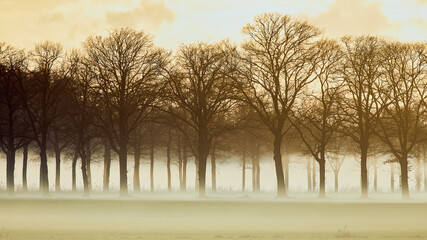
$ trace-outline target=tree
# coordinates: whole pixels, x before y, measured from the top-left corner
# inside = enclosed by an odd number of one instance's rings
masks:
[[[90,172],[91,140],[95,138],[97,135],[94,123],[95,115],[98,113],[95,111],[96,103],[95,92],[93,88],[95,83],[95,77],[91,71],[91,66],[84,58],[80,52],[74,50],[68,60],[69,63],[71,84],[69,90],[72,104],[71,120],[73,124],[75,144],[75,154],[73,164],[73,170],[75,166],[78,156],[81,160],[81,166],[83,181],[84,195],[89,195],[90,188]],[[72,177],[75,177],[74,172]]]
[[[379,129],[376,133],[379,138],[388,146],[392,154],[397,160],[400,166],[401,172],[402,194],[402,198],[409,198],[408,173],[408,160],[413,152],[414,147],[423,141],[427,140],[426,136],[421,134],[425,126],[422,120],[427,118],[427,108],[423,102],[427,95],[427,70],[426,45],[421,43],[416,44],[402,43],[387,43],[382,51],[381,65],[384,71],[383,81],[379,82],[377,87],[380,92],[378,96],[376,103],[381,106],[384,110],[377,122]]]
[[[326,155],[327,156],[327,160],[334,174],[334,186],[335,192],[339,192],[339,173],[343,164],[345,159],[350,152],[350,150],[347,146],[352,143],[348,143],[348,139],[341,137],[337,137],[332,139],[332,140],[329,144],[329,148],[330,148]]]
[[[166,62],[168,53],[161,49],[154,47],[151,37],[141,31],[135,31],[128,28],[110,30],[108,37],[92,36],[88,38],[84,44],[84,48],[88,61],[91,65],[91,69],[96,77],[99,99],[107,109],[99,119],[103,123],[99,125],[110,139],[110,146],[119,156],[120,180],[120,192],[122,196],[128,194],[127,167],[127,157],[130,132],[134,131],[140,123],[147,109],[151,108],[159,94],[161,72]]]
[[[49,189],[47,155],[47,149],[48,133],[53,122],[61,113],[62,109],[58,108],[62,99],[62,94],[67,85],[68,78],[64,77],[58,70],[63,54],[62,46],[58,43],[46,41],[42,43],[36,44],[35,49],[29,53],[34,62],[35,68],[32,72],[26,88],[24,100],[26,98],[25,109],[29,119],[29,124],[34,138],[34,142],[38,145],[40,152],[40,189],[44,195],[49,195]]]
[[[158,117],[157,112],[156,114],[152,114],[151,119],[148,124],[147,123],[145,127],[146,129],[146,135],[145,140],[147,143],[149,149],[150,169],[150,191],[154,191],[154,172],[155,156],[156,148],[160,145],[159,143],[161,137],[163,137],[159,134],[158,134],[161,130],[161,126],[155,121]]]
[[[140,178],[140,164],[141,154],[142,148],[141,150],[142,140],[142,129],[140,124],[135,130],[132,135],[131,140],[133,148],[134,162],[134,166],[133,187],[133,191],[135,192],[139,192],[141,191]]]
[[[236,152],[238,154],[243,156],[240,162],[242,166],[242,192],[245,188],[245,174],[246,166],[245,168],[246,160],[246,152],[244,148],[242,152],[240,152],[236,149],[234,145],[239,144],[240,139],[236,139],[236,137],[239,138],[236,131],[232,131],[230,127],[230,131],[225,132],[222,134],[217,136],[212,139],[211,147],[209,156],[211,165],[211,192],[217,192],[217,166],[225,161],[228,153]],[[227,123],[221,123],[225,125]],[[230,136],[234,134],[236,136]]]
[[[110,177],[111,156],[111,150],[108,137],[103,136],[105,137],[103,138],[104,152],[104,162],[103,181],[103,190],[104,192],[108,192],[109,191]]]
[[[190,140],[189,135],[191,131],[188,126],[176,119],[172,115],[173,124],[175,131],[176,131],[174,135],[177,136],[173,139],[176,141],[176,154],[178,158],[179,181],[180,185],[180,191],[187,191],[187,166],[191,151],[191,146],[192,146],[190,141],[193,141],[193,139]]]
[[[255,18],[253,23],[247,24],[242,30],[247,38],[242,45],[243,52],[241,58],[242,62],[237,87],[240,91],[243,101],[257,113],[260,119],[274,137],[274,158],[277,182],[277,196],[286,196],[281,151],[283,137],[286,131],[285,124],[288,119],[288,115],[305,86],[314,80],[314,61],[316,53],[313,47],[313,41],[320,33],[318,29],[305,22],[296,20],[287,15],[271,14],[263,14]]]
[[[27,145],[29,136],[27,135],[28,127],[26,123],[27,119],[24,109],[24,102],[23,85],[27,78],[27,59],[25,54],[22,50],[18,50],[11,46],[1,43],[0,44],[0,148],[6,155],[7,162],[6,179],[8,192],[12,195],[14,194],[14,182],[15,160],[16,150]]]
[[[61,154],[70,144],[75,138],[74,130],[71,117],[71,110],[74,106],[70,90],[73,89],[68,86],[63,89],[62,95],[62,99],[58,104],[57,108],[60,109],[60,113],[52,122],[48,136],[48,139],[52,146],[53,150],[55,154],[55,191],[61,191],[61,183],[60,179],[61,173]],[[64,67],[59,71],[62,71],[64,75],[68,75],[69,67]]]
[[[359,147],[360,152],[361,174],[361,192],[362,198],[366,198],[368,193],[367,157],[371,139],[374,134],[375,125],[381,110],[375,103],[376,94],[375,90],[376,84],[381,74],[380,63],[381,65],[380,54],[383,41],[375,37],[365,36],[355,38],[347,37],[343,38],[344,50],[342,72],[341,72],[345,90],[344,94],[345,98],[340,101],[341,119],[340,131],[344,134],[352,139]]]
[[[191,128],[191,132],[182,131],[188,139],[192,138],[190,135],[197,139],[195,143],[191,145],[193,152],[196,157],[196,166],[198,163],[199,191],[199,196],[205,196],[206,164],[211,148],[212,138],[218,136],[228,128],[222,124],[224,118],[230,111],[234,105],[235,92],[232,81],[229,76],[232,70],[227,64],[230,53],[226,42],[221,43],[211,44],[199,43],[195,44],[185,45],[180,48],[176,57],[176,64],[169,72],[168,82],[169,84],[169,92],[168,99],[171,103],[171,107],[167,111],[171,113],[177,120]]]
[[[338,101],[340,100],[341,88],[341,83],[337,81],[339,76],[338,72],[339,68],[338,64],[341,58],[341,52],[340,47],[335,41],[327,40],[322,40],[317,43],[317,48],[319,52],[319,59],[314,72],[317,78],[316,84],[313,88],[312,93],[308,93],[306,98],[302,100],[306,103],[297,108],[292,115],[291,121],[298,132],[303,142],[312,156],[319,164],[319,198],[325,197],[325,177],[326,155],[329,150],[328,145],[337,129],[340,123],[338,116]]]

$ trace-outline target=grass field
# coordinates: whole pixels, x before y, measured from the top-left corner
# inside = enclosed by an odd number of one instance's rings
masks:
[[[172,199],[148,199],[134,198],[122,199],[117,197],[84,199],[80,198],[19,198],[0,197],[0,240],[9,239],[26,239],[37,240],[60,239],[64,240],[73,239],[79,240],[88,239],[204,239],[365,239],[427,239],[427,203],[420,201],[408,202],[390,201],[328,201],[287,199],[283,200],[265,199],[256,200],[244,199],[198,199],[194,198]],[[340,231],[345,225],[347,230]]]

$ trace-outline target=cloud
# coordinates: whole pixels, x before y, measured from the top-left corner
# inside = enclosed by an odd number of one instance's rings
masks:
[[[164,22],[170,23],[174,20],[175,16],[174,12],[165,6],[164,2],[141,1],[139,5],[135,8],[131,10],[122,12],[107,12],[106,15],[107,22],[114,27],[136,27],[143,23],[147,27],[153,29],[158,29]]]
[[[45,14],[40,17],[39,18],[39,23],[44,24],[55,23],[64,19],[63,14],[59,12],[54,12],[56,13]]]
[[[36,0],[38,1],[30,0],[0,0],[0,12],[8,12],[17,10],[22,11],[28,11],[35,12],[44,11],[50,9],[52,9],[59,6],[75,2],[72,0]]]
[[[370,34],[375,35],[383,33],[396,26],[390,23],[382,11],[382,3],[378,2],[371,2],[367,0],[338,0],[331,4],[325,12],[321,13],[315,17],[308,20],[324,30],[330,37],[340,37],[344,35],[357,35]]]
[[[426,19],[418,18],[413,18],[415,19],[411,19],[411,22],[418,26],[421,30],[422,29],[426,30],[427,28],[427,21]]]

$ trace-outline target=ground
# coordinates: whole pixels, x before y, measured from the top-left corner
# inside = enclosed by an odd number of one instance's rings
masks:
[[[359,239],[427,239],[427,202],[422,200],[402,201],[395,200],[391,201],[373,200],[364,201],[354,200],[339,200],[333,199],[323,200],[290,198],[286,199],[238,197],[234,198],[212,198],[199,199],[194,196],[175,198],[152,197],[152,198],[133,196],[126,198],[120,198],[116,196],[84,198],[63,196],[59,197],[23,197],[18,195],[15,199],[0,194],[0,240],[24,239],[39,240],[60,239],[64,240],[73,239],[79,240],[88,239],[197,239],[248,239]]]

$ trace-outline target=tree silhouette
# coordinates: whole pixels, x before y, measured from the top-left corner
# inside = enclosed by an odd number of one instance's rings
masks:
[[[232,69],[226,64],[227,60],[231,55],[226,42],[221,43],[213,44],[198,43],[182,46],[179,50],[176,60],[176,64],[170,72],[168,80],[170,93],[169,97],[172,105],[168,110],[174,117],[184,124],[191,128],[193,136],[197,139],[195,144],[192,144],[193,153],[195,154],[198,167],[199,187],[198,185],[199,196],[205,196],[206,164],[211,147],[212,139],[225,131],[227,127],[223,125],[223,119],[231,110],[234,104],[235,93],[232,82],[229,76]],[[180,108],[177,112],[175,106]]]
[[[6,160],[7,164],[6,171],[6,181],[7,189],[10,195],[14,195],[14,182],[15,160],[16,150],[28,144],[28,127],[27,122],[28,120],[24,110],[24,102],[23,98],[24,84],[28,76],[27,67],[27,58],[24,52],[4,43],[0,43],[0,148],[6,155]]]
[[[378,137],[388,146],[392,154],[397,160],[400,166],[401,172],[402,194],[403,198],[409,198],[408,173],[408,159],[412,153],[414,147],[417,144],[427,140],[427,136],[422,135],[422,130],[426,127],[422,121],[427,117],[427,109],[423,101],[427,96],[426,80],[427,74],[426,44],[392,43],[386,44],[381,52],[382,56],[381,61],[384,72],[383,81],[379,82],[377,87],[379,92],[376,103],[381,106],[384,110],[377,122],[380,130],[376,132]]]
[[[345,97],[340,103],[342,115],[340,131],[351,138],[359,146],[361,163],[361,186],[362,198],[368,197],[368,187],[367,164],[368,152],[370,145],[370,141],[374,133],[375,125],[381,110],[375,103],[376,94],[375,90],[376,84],[381,74],[380,63],[381,65],[380,54],[383,41],[375,37],[364,36],[355,38],[347,37],[342,39],[344,46],[344,51],[342,71],[342,78],[344,82],[345,90]]]
[[[338,82],[339,74],[339,63],[341,56],[341,51],[339,46],[335,41],[327,40],[318,41],[317,47],[319,52],[319,59],[316,67],[314,73],[317,77],[315,84],[311,93],[307,93],[307,97],[303,99],[306,104],[300,104],[292,114],[291,122],[299,134],[301,139],[314,159],[319,163],[319,198],[325,197],[325,176],[326,154],[329,150],[328,145],[337,129],[340,123],[338,116],[338,101],[340,100],[341,88],[342,83]]]
[[[240,77],[237,86],[241,93],[243,101],[257,113],[261,121],[269,130],[274,137],[274,158],[276,173],[278,196],[286,196],[286,191],[282,166],[281,146],[283,137],[287,129],[285,125],[290,111],[295,104],[304,87],[314,80],[314,61],[316,57],[316,52],[313,47],[313,41],[320,33],[316,28],[303,21],[294,20],[289,15],[269,14],[264,14],[256,17],[253,23],[247,24],[242,30],[246,38],[242,46],[241,63]]]
[[[62,99],[62,94],[66,88],[68,79],[59,70],[60,62],[64,56],[62,46],[58,43],[46,41],[35,46],[34,50],[29,53],[33,60],[35,67],[28,82],[25,93],[25,108],[29,118],[30,126],[34,138],[34,142],[38,145],[40,152],[40,189],[44,195],[49,195],[48,165],[47,162],[47,146],[49,130],[53,122],[61,113],[62,109],[58,108]]]
[[[112,30],[107,37],[97,36],[89,37],[84,44],[84,48],[87,59],[91,65],[91,70],[95,73],[99,97],[102,105],[108,109],[107,113],[102,116],[100,125],[109,138],[111,148],[119,155],[120,183],[121,195],[126,195],[128,192],[127,183],[127,156],[130,133],[136,129],[144,116],[146,110],[150,108],[159,94],[161,74],[162,69],[166,62],[167,52],[154,46],[150,37],[142,31],[139,32],[126,28]]]

